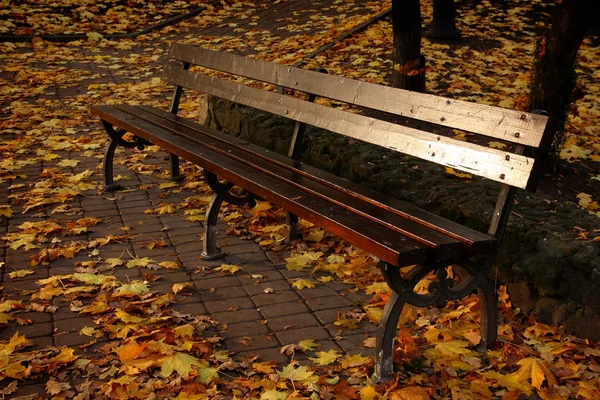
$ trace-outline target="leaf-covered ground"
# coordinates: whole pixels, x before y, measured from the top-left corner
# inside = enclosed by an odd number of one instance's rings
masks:
[[[191,20],[135,40],[109,41],[93,35],[86,41],[64,44],[36,40],[32,43],[0,43],[0,117],[0,218],[5,249],[2,260],[3,286],[0,311],[0,392],[6,396],[21,395],[28,388],[39,388],[30,398],[219,398],[460,399],[517,398],[534,394],[544,399],[600,398],[598,344],[567,335],[560,327],[543,325],[513,306],[503,287],[499,287],[501,319],[499,340],[485,356],[473,349],[478,337],[479,305],[474,297],[440,310],[407,308],[402,316],[396,355],[398,380],[381,385],[370,380],[372,369],[373,329],[389,293],[371,257],[310,224],[302,224],[303,241],[288,249],[283,244],[285,214],[263,202],[253,209],[229,207],[222,214],[231,234],[258,244],[273,257],[286,279],[274,280],[272,271],[256,271],[254,263],[227,262],[215,269],[197,258],[198,247],[174,255],[178,237],[196,237],[210,193],[195,166],[185,166],[186,181],[181,185],[169,182],[163,153],[155,148],[118,154],[117,181],[128,188],[115,194],[102,192],[100,162],[106,138],[98,122],[87,113],[92,104],[125,102],[152,104],[166,109],[170,90],[158,77],[169,42],[178,41],[241,53],[281,63],[292,63],[389,6],[389,2],[317,1],[310,3],[292,1],[232,2],[210,10]],[[514,1],[503,10],[487,2],[463,4],[460,28],[468,39],[457,45],[423,42],[428,62],[428,89],[434,93],[513,108],[525,97],[536,31],[542,29],[552,5],[536,1]],[[187,307],[197,295],[199,281],[234,277],[256,284],[265,295],[276,295],[281,284],[298,293],[344,287],[339,294],[356,301],[327,326],[338,338],[324,343],[307,336],[280,348],[293,359],[280,364],[261,359],[233,357],[223,345],[227,326]],[[598,213],[599,112],[598,37],[587,38],[579,57],[583,97],[574,105],[562,156],[579,175],[582,189],[560,196]],[[385,20],[317,57],[308,67],[325,66],[332,73],[385,84],[391,65],[391,25]],[[48,326],[45,318],[59,324],[82,324],[44,344],[35,330]],[[198,96],[188,96],[181,105],[183,114],[198,117]],[[362,337],[354,352],[344,352],[330,343],[339,343],[346,337]],[[237,343],[243,350],[262,335],[250,335]],[[21,3],[2,7],[17,16]],[[142,1],[122,8],[130,16]],[[430,4],[423,3],[425,22],[431,13]],[[299,324],[296,313],[288,325]],[[111,202],[111,210],[99,206]]]
[[[63,35],[87,33],[106,34],[119,34],[140,30],[177,15],[189,12],[201,6],[209,4],[204,0],[195,0],[179,1],[175,0],[161,1],[137,1],[115,0],[100,1],[90,0],[74,0],[61,2],[42,0],[22,0],[10,1],[0,2],[0,34],[23,36],[40,35]]]

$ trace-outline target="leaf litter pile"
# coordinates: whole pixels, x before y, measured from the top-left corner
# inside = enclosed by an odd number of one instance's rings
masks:
[[[22,36],[39,35],[61,35],[89,33],[94,34],[122,34],[143,29],[167,19],[189,12],[209,2],[202,0],[193,0],[179,1],[175,0],[151,1],[111,0],[104,1],[78,0],[64,1],[60,2],[43,0],[15,0],[8,6],[9,1],[0,4],[3,8],[0,12],[0,34],[6,34]]]
[[[486,355],[474,350],[479,338],[479,305],[475,296],[441,310],[406,307],[402,314],[395,355],[397,380],[383,384],[371,381],[372,359],[365,355],[338,352],[308,338],[280,349],[293,360],[285,365],[227,353],[221,335],[227,327],[205,315],[180,312],[176,306],[196,295],[190,282],[164,283],[172,271],[208,277],[224,275],[247,276],[259,283],[269,283],[266,277],[246,272],[243,265],[224,264],[210,271],[201,260],[183,265],[172,253],[172,243],[159,233],[168,225],[145,234],[137,221],[115,221],[114,217],[82,212],[81,201],[96,198],[121,201],[151,192],[152,206],[145,211],[149,218],[200,223],[211,194],[195,167],[186,165],[184,184],[169,183],[164,154],[155,147],[117,154],[117,180],[128,188],[115,194],[102,192],[100,162],[106,139],[100,125],[88,115],[89,105],[110,102],[148,103],[167,109],[170,89],[157,77],[169,42],[189,42],[220,50],[234,50],[281,63],[293,62],[390,5],[384,2],[328,2],[322,11],[311,9],[309,18],[290,21],[274,32],[261,25],[259,15],[269,5],[238,1],[209,10],[197,18],[135,40],[109,41],[98,36],[66,45],[35,40],[31,43],[1,43],[1,62],[0,178],[2,239],[6,247],[6,261],[1,263],[4,286],[0,303],[0,394],[9,396],[28,383],[42,383],[44,392],[26,397],[139,399],[160,398],[195,399],[213,398],[436,399],[514,399],[535,394],[543,399],[600,399],[600,345],[565,334],[561,327],[543,325],[513,306],[503,286],[498,288],[500,317],[499,340]],[[539,11],[548,6],[539,2],[515,1],[501,19],[486,20],[488,1],[464,14],[460,25],[465,35],[486,35],[500,42],[492,47],[452,47],[423,41],[428,61],[428,88],[434,93],[514,108],[525,93],[534,44],[533,22],[525,17],[534,8]],[[284,245],[285,214],[261,201],[254,209],[227,206],[222,217],[231,226],[229,233],[256,242],[265,249],[285,255],[285,269],[311,274],[289,282],[298,291],[342,282],[367,295],[369,300],[342,314],[332,323],[341,339],[363,325],[377,323],[390,293],[376,267],[375,259],[309,223],[301,222],[302,242],[290,249]],[[384,84],[389,74],[391,25],[383,21],[317,57],[309,67],[324,66],[332,73]],[[570,119],[562,157],[571,162],[597,163],[600,153],[598,97],[600,89],[594,64],[599,59],[598,38],[590,38],[581,49],[579,71],[586,88]],[[49,314],[57,322],[66,315],[85,322],[72,339],[44,345],[22,333]],[[189,96],[182,102],[182,114],[192,118],[199,116],[198,96]],[[580,206],[597,213],[597,199],[579,195]],[[219,36],[186,33],[221,27],[229,33]],[[375,345],[373,335],[364,335],[364,353],[369,354]],[[422,5],[426,22],[431,12],[428,4]],[[417,290],[427,290],[427,278]]]

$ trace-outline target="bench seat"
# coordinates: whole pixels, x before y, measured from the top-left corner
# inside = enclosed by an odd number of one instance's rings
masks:
[[[491,255],[496,249],[497,239],[408,204],[352,183],[344,179],[299,162],[291,158],[265,149],[190,120],[149,106],[114,105],[92,107],[92,113],[113,125],[123,129],[150,143],[154,144],[215,173],[220,177],[242,187],[252,193],[320,226],[395,266],[436,263]]]

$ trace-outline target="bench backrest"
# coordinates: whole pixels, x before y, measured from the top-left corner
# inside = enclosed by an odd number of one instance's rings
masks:
[[[548,121],[546,116],[413,92],[292,67],[186,45],[176,44],[170,48],[169,58],[174,60],[166,65],[163,78],[176,86],[171,112],[176,112],[182,88],[192,89],[297,121],[289,155],[297,153],[297,134],[305,124],[314,126],[502,183],[501,188],[488,233],[501,238],[509,214],[516,187],[534,191],[544,165],[531,156],[541,144]],[[457,129],[512,143],[511,151],[488,147],[346,111],[313,103],[314,95],[450,128]],[[308,93],[309,99],[302,99],[248,86],[198,72],[189,71],[190,64]]]
[[[170,49],[169,58],[182,62],[167,63],[164,73],[165,80],[176,85],[196,90],[367,142],[480,176],[519,188],[533,188],[535,183],[530,180],[535,159],[524,155],[522,146],[515,146],[515,153],[470,143],[354,113],[309,102],[301,99],[243,85],[188,70],[189,65],[195,65],[293,89],[347,103],[499,139],[520,145],[534,148],[539,147],[547,120],[545,116],[500,108],[378,85],[248,58],[228,53],[217,52],[188,45],[175,45]]]

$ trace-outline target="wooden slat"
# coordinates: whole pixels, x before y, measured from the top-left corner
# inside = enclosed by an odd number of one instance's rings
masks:
[[[221,71],[282,86],[357,105],[453,128],[467,131],[533,147],[539,146],[547,120],[544,116],[464,101],[448,99],[432,95],[408,91],[330,75],[324,75],[314,72],[226,53],[218,52],[189,45],[176,44],[172,47],[169,54],[170,58]]]
[[[219,142],[225,143],[243,151],[251,153],[269,161],[270,165],[275,164],[286,168],[296,175],[300,175],[324,185],[328,186],[345,195],[355,197],[362,202],[367,202],[372,204],[377,208],[438,231],[463,242],[467,247],[470,256],[489,255],[496,249],[497,241],[494,237],[484,234],[411,205],[362,187],[335,175],[324,172],[318,169],[255,145],[251,144],[244,140],[225,134],[214,129],[150,106],[135,106],[137,108],[155,116],[160,120],[168,120],[176,124],[177,129],[171,129],[172,132],[184,133],[180,129],[187,128],[206,138],[210,143]],[[352,200],[345,197],[339,200],[353,204]],[[186,132],[192,138],[198,135]]]
[[[383,209],[352,195],[339,190],[287,167],[269,158],[260,156],[249,149],[250,145],[240,146],[178,122],[167,119],[153,113],[144,108],[123,105],[116,107],[136,117],[144,120],[169,131],[174,134],[183,136],[208,148],[282,180],[298,189],[303,190],[374,221],[413,239],[435,250],[436,259],[457,259],[463,255],[468,256],[470,251],[462,242],[442,233],[396,214]]]
[[[372,221],[296,188],[282,181],[215,152],[201,145],[146,122],[111,106],[93,106],[91,112],[102,119],[210,171],[231,182],[301,217],[318,225],[393,265],[401,266],[427,262],[431,256],[429,249],[413,240],[397,233]]]
[[[360,140],[470,173],[521,188],[525,188],[533,165],[534,159],[449,138],[337,109],[331,108],[283,95],[237,84],[199,73],[185,71],[172,62],[165,67],[164,74],[168,81],[177,85],[196,90],[275,114]]]

